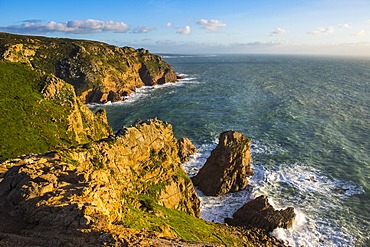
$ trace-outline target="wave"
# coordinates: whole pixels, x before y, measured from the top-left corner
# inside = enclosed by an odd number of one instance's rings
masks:
[[[250,179],[248,187],[243,191],[227,194],[219,197],[205,196],[197,190],[201,203],[201,218],[211,222],[224,223],[224,218],[231,217],[233,213],[245,203],[262,194],[268,196],[271,204],[278,209],[293,206],[297,215],[293,227],[289,229],[275,229],[272,235],[283,241],[287,245],[294,247],[305,246],[352,246],[355,239],[352,230],[340,227],[344,217],[351,217],[347,214],[343,215],[336,213],[343,207],[343,203],[348,197],[365,193],[364,188],[351,181],[341,180],[330,178],[322,174],[322,172],[311,165],[294,163],[296,164],[283,164],[271,169],[267,169],[262,165],[252,166],[255,173]],[[184,169],[190,177],[195,175],[204,164],[212,151],[217,145],[216,141],[198,147],[198,153],[192,156],[190,161],[184,164]],[[269,148],[261,142],[255,141],[251,144],[252,161],[256,154],[276,155],[285,151],[279,144]]]

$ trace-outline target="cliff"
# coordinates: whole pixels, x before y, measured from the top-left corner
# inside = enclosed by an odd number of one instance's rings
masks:
[[[156,207],[160,206],[170,209],[177,209],[195,217],[199,217],[199,200],[190,180],[183,171],[178,154],[177,141],[173,135],[171,125],[157,120],[150,120],[122,130],[116,136],[81,146],[42,155],[29,155],[5,162],[0,166],[9,169],[3,176],[0,186],[0,203],[8,215],[15,217],[33,233],[38,232],[49,232],[53,230],[66,231],[73,231],[77,229],[84,229],[109,231],[113,225],[119,225],[128,228],[142,227],[138,221],[147,214],[154,213]],[[166,235],[177,235],[171,228],[159,221],[146,226],[147,230],[167,231]]]
[[[140,49],[136,50],[129,47],[118,47],[99,42],[83,40],[77,40],[31,36],[16,35],[4,33],[0,33],[0,60],[14,62],[18,62],[27,64],[34,68],[56,76],[75,87],[76,93],[83,103],[92,103],[90,102],[103,103],[109,101],[120,101],[124,97],[135,91],[136,88],[177,81],[177,76],[170,65],[163,61],[161,57],[153,54],[144,49]]]

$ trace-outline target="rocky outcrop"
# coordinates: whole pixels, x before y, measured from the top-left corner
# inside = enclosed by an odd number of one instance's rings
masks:
[[[219,138],[219,143],[215,149],[211,153],[205,164],[200,170],[196,176],[192,177],[193,183],[206,195],[218,196],[230,192],[235,192],[243,189],[247,186],[248,182],[247,178],[253,174],[250,161],[250,143],[249,139],[240,133],[233,131],[224,131]]]
[[[45,37],[14,35],[5,33],[0,33],[0,60],[15,62],[19,62],[28,64],[34,68],[56,76],[74,86],[77,94],[84,103],[104,103],[108,101],[120,101],[125,96],[133,92],[138,88],[147,85],[148,86],[170,82],[177,82],[176,74],[170,65],[163,61],[161,57],[153,54],[144,49],[135,50],[129,47],[118,47],[99,42],[79,40],[47,38]]]
[[[38,231],[48,231],[52,229],[64,229],[63,231],[73,231],[77,229],[108,230],[113,228],[117,225],[129,226],[128,215],[137,210],[148,212],[155,210],[156,205],[161,205],[167,208],[180,210],[199,218],[199,201],[190,179],[186,175],[183,170],[178,155],[177,141],[173,135],[171,124],[154,119],[143,122],[137,122],[134,126],[122,129],[117,136],[71,149],[40,155],[30,155],[7,161],[0,165],[4,170],[9,169],[1,175],[0,190],[0,207],[5,208],[9,216],[20,218],[29,229],[34,227]],[[167,233],[168,237],[177,235],[168,228]]]
[[[105,110],[100,110],[94,114],[83,104],[81,102],[76,96],[73,86],[58,78],[52,75],[45,76],[46,83],[41,92],[45,100],[50,101],[63,107],[66,114],[62,117],[66,117],[66,127],[65,131],[70,134],[70,139],[75,141],[76,144],[80,144],[98,140],[105,138],[113,134],[112,130],[108,123]],[[55,121],[64,121],[60,119]]]
[[[196,148],[188,138],[182,138],[178,140],[178,142],[179,156],[182,163],[184,163],[190,160],[189,156],[190,156],[196,153],[197,149]]]
[[[257,228],[266,230],[267,232],[271,232],[277,228],[284,228],[286,229],[292,227],[293,222],[295,218],[295,213],[293,207],[289,207],[283,210],[275,210],[268,201],[267,197],[263,196],[260,196],[253,200],[245,204],[233,214],[233,218],[226,218],[225,223],[235,226],[244,226],[250,228]]]

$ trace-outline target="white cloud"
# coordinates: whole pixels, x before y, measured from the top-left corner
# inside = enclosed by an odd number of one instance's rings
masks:
[[[289,32],[281,28],[277,28],[277,29],[269,34],[269,36],[277,36],[282,35],[287,33]]]
[[[29,33],[44,34],[54,32],[60,32],[78,34],[96,33],[103,32],[108,32],[110,31],[118,33],[122,33],[126,32],[130,29],[129,25],[123,22],[105,21],[96,20],[92,19],[87,20],[80,20],[68,21],[64,23],[59,23],[52,21],[45,24],[37,24],[34,22],[28,22],[21,25],[16,25],[5,27],[0,27],[1,32],[2,31],[14,32],[19,33]]]
[[[206,30],[210,32],[211,31],[218,31],[220,27],[224,27],[227,26],[227,25],[218,20],[208,20],[202,19],[198,21],[195,23],[201,26]]]
[[[166,25],[166,27],[172,27],[172,23],[170,22],[169,21]]]
[[[148,27],[141,25],[139,25],[134,31],[134,33],[147,33],[151,31],[156,30],[156,28],[154,27]]]
[[[349,36],[359,37],[357,36],[364,36],[370,34],[370,31],[367,31],[363,29],[362,29],[360,30],[359,30]]]
[[[310,32],[307,32],[307,34],[315,36],[323,35],[327,34],[332,33],[334,32],[334,28],[333,27],[329,27],[327,28],[317,28],[314,30]]]
[[[340,24],[339,27],[342,28],[351,28],[353,27],[348,24]]]
[[[190,26],[186,26],[182,28],[179,28],[177,31],[177,33],[187,35],[191,34],[191,30]]]

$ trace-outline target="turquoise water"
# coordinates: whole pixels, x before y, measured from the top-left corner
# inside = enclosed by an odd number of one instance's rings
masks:
[[[273,234],[293,246],[370,246],[370,156],[370,59],[318,57],[249,55],[202,57],[175,57],[166,59],[178,73],[183,73],[186,79],[178,83],[155,87],[146,87],[139,90],[125,102],[94,107],[93,109],[106,108],[111,127],[117,130],[123,125],[128,126],[137,118],[144,119],[156,117],[172,124],[177,137],[188,137],[200,150],[184,167],[191,177],[202,165],[216,143],[218,135],[225,130],[232,129],[240,132],[252,139],[252,157],[255,173],[247,190],[217,198],[202,196],[202,217],[208,220],[221,222],[234,211],[249,199],[262,194],[269,196],[272,203],[277,207],[293,206],[298,214],[297,221],[292,230],[276,230]]]

